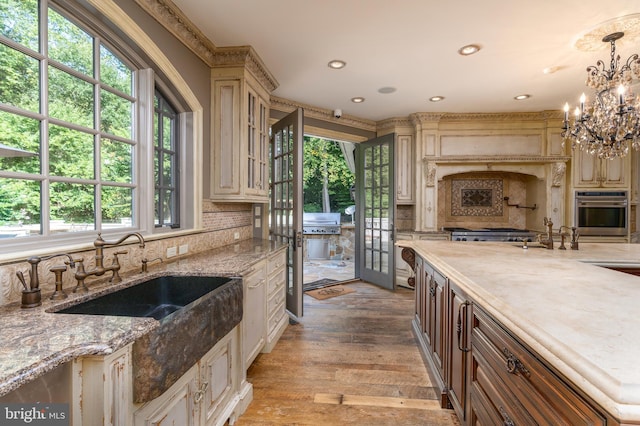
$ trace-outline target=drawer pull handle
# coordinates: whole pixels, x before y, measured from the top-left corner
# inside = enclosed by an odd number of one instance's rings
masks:
[[[199,403],[201,401],[205,394],[209,384],[208,382],[204,382],[201,386],[200,389],[195,392],[195,397],[194,399],[195,403]]]
[[[430,292],[431,297],[435,297],[436,293],[436,284],[432,282],[430,284],[429,294]]]
[[[510,418],[503,407],[501,405],[499,408],[500,413],[504,420],[503,422],[503,426],[515,426],[515,424]]]
[[[467,306],[470,304],[467,300],[460,305],[458,309],[457,324],[456,330],[457,330],[458,349],[463,352],[468,352],[471,350],[468,348],[463,348],[461,344],[462,332],[462,323],[463,325],[462,316],[462,311],[464,308],[464,314],[465,322],[466,324],[467,310]]]
[[[503,353],[506,357],[506,367],[507,371],[511,374],[517,374],[518,372],[528,378],[530,377],[530,372],[514,354],[510,352],[507,348],[503,348]]]

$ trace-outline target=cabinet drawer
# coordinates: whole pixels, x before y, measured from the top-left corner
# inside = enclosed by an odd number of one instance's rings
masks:
[[[475,309],[472,337],[472,344],[480,359],[485,358],[489,369],[495,372],[495,379],[499,379],[518,402],[524,411],[531,415],[536,424],[575,425],[581,424],[604,425],[606,422],[602,415],[558,376],[491,318],[480,309]]]
[[[286,268],[282,268],[274,274],[269,276],[268,288],[267,293],[270,297],[276,293],[284,293],[284,289],[286,281]]]
[[[267,310],[268,316],[271,316],[276,309],[281,306],[282,306],[285,300],[285,296],[284,292],[279,292],[270,297],[267,303]]]
[[[276,305],[272,312],[269,315],[268,326],[267,330],[269,335],[279,323],[284,315],[286,315],[284,304],[284,300],[278,305]]]
[[[268,274],[270,275],[278,269],[284,267],[286,264],[286,251],[285,251],[269,259],[268,264]]]
[[[266,275],[264,265],[264,263],[260,263],[262,264],[257,265],[256,269],[248,275],[243,276],[243,281],[245,288],[253,288],[258,285],[259,285],[266,280]]]

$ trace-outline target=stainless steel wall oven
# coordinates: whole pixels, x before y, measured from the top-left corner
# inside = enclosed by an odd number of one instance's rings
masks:
[[[628,230],[628,197],[626,191],[577,191],[575,198],[575,226],[578,227],[580,235],[599,236],[627,236]]]

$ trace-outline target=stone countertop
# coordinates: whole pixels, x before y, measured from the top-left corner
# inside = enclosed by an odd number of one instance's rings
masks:
[[[109,284],[110,273],[99,279],[92,277],[87,278],[89,293],[77,295],[66,289],[69,298],[62,301],[51,301],[48,294],[43,295],[42,307],[21,310],[19,304],[0,307],[0,396],[5,394],[73,359],[88,355],[107,355],[127,345],[157,327],[160,323],[152,318],[141,318],[50,313],[74,304],[163,275],[241,276],[249,272],[253,265],[286,246],[266,240],[252,239],[164,263],[153,262],[149,266],[149,272],[143,275],[137,272],[122,274],[123,282],[116,284]]]
[[[517,243],[418,241],[399,241],[398,245],[412,248],[442,273],[465,290],[469,296],[573,383],[617,419],[634,423],[640,420],[640,370],[638,363],[640,352],[640,318],[637,314],[637,305],[640,300],[640,277],[604,268],[596,265],[640,267],[640,245],[632,244],[580,243],[580,250],[547,250],[535,245],[525,250]]]

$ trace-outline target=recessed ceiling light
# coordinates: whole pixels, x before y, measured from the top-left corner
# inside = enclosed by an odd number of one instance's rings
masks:
[[[443,96],[434,96],[430,98],[429,97],[429,101],[434,102],[438,102],[443,100],[446,98]]]
[[[561,68],[557,66],[551,66],[553,67],[548,67],[543,69],[543,73],[546,74],[552,74],[559,70]]]
[[[395,92],[397,89],[393,87],[383,87],[379,89],[378,88],[378,92],[382,94],[389,94]]]
[[[345,67],[346,66],[346,62],[341,60],[330,60],[332,61],[328,62],[328,66],[333,69],[340,69]]]
[[[361,103],[365,101],[365,98],[363,97],[355,97],[350,100],[354,103]]]
[[[461,47],[458,51],[459,54],[465,56],[471,55],[477,53],[480,49],[480,45],[471,44]]]
[[[523,100],[527,99],[531,97],[531,95],[527,94],[522,94],[514,97],[515,100]]]

